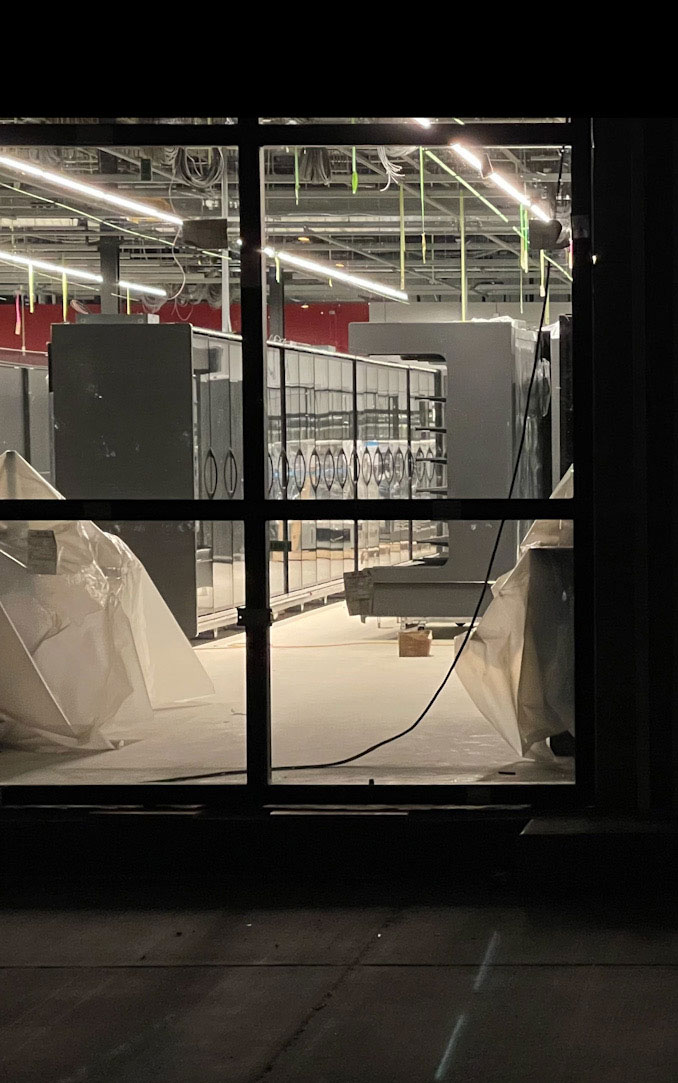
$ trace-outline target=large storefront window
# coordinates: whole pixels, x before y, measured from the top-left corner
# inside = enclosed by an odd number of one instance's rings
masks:
[[[4,639],[22,665],[0,690],[0,742],[7,749],[0,784],[30,798],[29,787],[146,788],[150,794],[246,789],[258,800],[383,800],[400,793],[441,802],[482,790],[487,796],[573,790],[588,737],[575,732],[575,702],[590,646],[582,636],[580,565],[589,534],[574,500],[575,421],[587,379],[577,347],[577,210],[589,197],[572,180],[588,152],[564,118],[285,118],[113,119],[78,119],[79,143],[62,144],[57,130],[75,131],[70,119],[5,118],[13,144],[0,147],[0,611]],[[15,705],[32,687],[41,699],[24,718]],[[90,655],[87,681],[71,661]],[[408,144],[384,143],[389,124]]]

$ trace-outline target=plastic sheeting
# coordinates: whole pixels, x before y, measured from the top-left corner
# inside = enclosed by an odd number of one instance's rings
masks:
[[[101,530],[90,521],[0,522],[0,639],[6,659],[11,655],[12,667],[3,666],[0,676],[0,743],[26,749],[110,748],[116,724],[150,721],[156,709],[191,703],[214,693],[212,683],[142,564],[120,539]],[[0,499],[56,499],[61,495],[15,452],[0,454]]]
[[[574,671],[572,558],[573,524],[571,520],[536,520],[528,531],[520,548],[520,557],[515,567],[496,581],[492,588],[492,600],[457,661],[456,672],[477,707],[517,754],[523,756],[549,737],[567,730],[574,734]],[[571,466],[552,494],[555,499],[573,496],[573,470]],[[455,638],[455,650],[459,651],[464,637]]]

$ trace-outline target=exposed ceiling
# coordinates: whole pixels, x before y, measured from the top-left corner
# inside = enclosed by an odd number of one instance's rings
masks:
[[[305,156],[300,152],[301,180],[296,193],[293,145],[265,151],[267,241],[277,249],[290,246],[299,254],[394,287],[400,287],[400,235],[399,188],[402,183],[405,233],[405,288],[413,300],[455,300],[460,297],[461,267],[459,182],[425,152],[424,176],[426,263],[422,258],[419,148],[385,148],[388,162],[402,171],[390,184],[379,148],[356,150],[357,190],[352,192],[352,148],[329,147],[314,172],[316,183],[304,180]],[[0,250],[98,272],[102,220],[115,230],[121,242],[121,277],[168,290],[179,302],[205,300],[218,304],[221,297],[221,259],[184,245],[173,228],[149,221],[135,221],[73,193],[63,192],[0,167]],[[239,300],[239,213],[236,150],[223,151],[224,171],[220,171],[219,151],[193,147],[182,172],[172,148],[122,146],[115,148],[1,148],[0,153],[113,190],[187,218],[220,216],[227,205],[230,244],[229,277],[231,300]],[[434,151],[437,158],[474,186],[508,221],[463,187],[469,301],[518,301],[521,277],[518,203],[476,173],[447,146]],[[492,166],[543,206],[554,210],[560,148],[491,148]],[[287,297],[301,302],[370,300],[368,292],[294,269],[287,284]],[[554,254],[550,294],[554,301],[569,301],[570,285],[566,251]],[[10,298],[16,288],[26,289],[26,271],[0,260],[0,294]],[[569,154],[565,155],[557,217],[569,227],[570,187]],[[539,259],[530,255],[530,273],[523,276],[523,296],[538,297]],[[38,294],[61,296],[59,280],[36,275]],[[84,300],[96,296],[96,287],[71,282],[68,292]],[[294,135],[302,143],[303,123],[299,123]],[[328,183],[316,182],[325,172]]]

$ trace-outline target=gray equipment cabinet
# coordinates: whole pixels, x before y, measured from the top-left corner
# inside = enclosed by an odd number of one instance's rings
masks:
[[[337,511],[333,520],[276,521],[270,521],[271,608],[276,612],[342,593],[344,571],[374,566],[392,566],[435,551],[437,526],[423,518],[431,504],[431,490],[446,480],[436,448],[441,436],[431,432],[430,403],[435,397],[440,372],[430,366],[369,360],[299,344],[275,342],[267,349],[268,497],[274,500],[335,499]],[[225,499],[242,497],[242,369],[240,336],[194,328],[186,324],[144,325],[139,318],[86,317],[75,325],[54,325],[50,355],[57,488],[67,496],[102,500],[114,498]],[[188,636],[236,623],[236,607],[244,603],[244,540],[242,523],[204,521],[196,523],[105,523],[106,529],[119,533],[140,557]],[[340,504],[354,494],[358,497],[422,497],[422,519],[414,525],[404,520],[358,523],[345,520]]]
[[[0,349],[0,451],[16,451],[47,479],[51,481],[51,455],[47,368],[45,355],[35,352]]]
[[[446,377],[440,417],[446,438],[446,484],[436,489],[441,495],[453,498],[506,498],[509,492],[536,345],[536,334],[511,319],[463,322],[353,323],[349,329],[350,350],[368,356],[399,355],[405,360],[419,359],[441,367]],[[499,525],[495,522],[457,521],[448,523],[449,549],[445,563],[372,570],[370,577],[371,596],[365,598],[362,614],[425,618],[443,616],[463,620],[473,615]],[[551,407],[548,365],[540,365],[530,401],[530,417],[514,497],[543,497],[551,494],[550,459],[548,477],[544,471],[543,416]],[[493,579],[512,568],[515,562],[520,534],[530,525],[506,522],[493,566]],[[431,517],[435,500],[427,506]],[[487,593],[483,609],[490,601]]]
[[[54,424],[55,485],[65,497],[104,500],[118,498],[145,499],[242,498],[242,363],[240,342],[233,337],[180,324],[156,325],[102,321],[53,326],[49,357],[50,386]],[[119,534],[143,562],[187,636],[192,638],[205,629],[225,623],[244,599],[243,527],[239,522],[170,522],[104,523],[105,528]]]

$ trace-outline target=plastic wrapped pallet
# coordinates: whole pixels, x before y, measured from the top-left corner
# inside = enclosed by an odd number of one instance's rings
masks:
[[[520,557],[515,567],[496,581],[492,588],[492,601],[456,663],[456,673],[477,707],[517,754],[523,756],[549,737],[567,730],[574,734],[574,669],[572,561],[573,525],[571,520],[536,520],[528,531],[520,548]],[[573,470],[571,466],[551,496],[566,499],[573,495]],[[459,651],[464,637],[455,638],[455,649]]]
[[[212,683],[140,561],[122,541],[87,521],[0,522],[0,640],[15,664],[0,671],[0,743],[27,749],[110,748],[116,723],[149,721],[156,709],[194,702],[214,693]],[[60,495],[15,452],[0,454],[0,499],[60,499]]]

